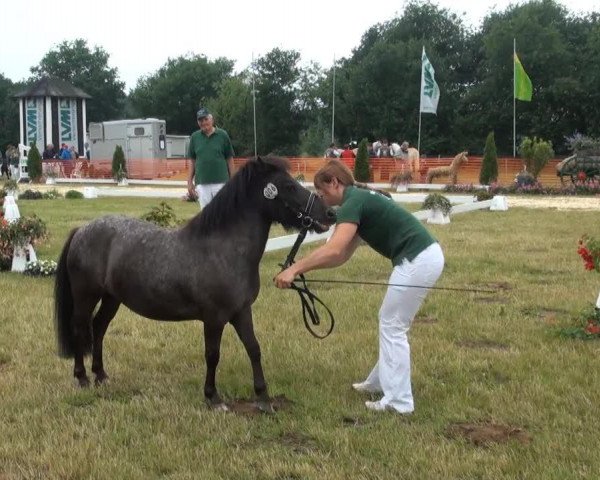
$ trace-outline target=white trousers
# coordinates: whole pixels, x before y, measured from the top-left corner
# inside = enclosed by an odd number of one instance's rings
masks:
[[[369,389],[382,391],[384,395],[380,402],[381,406],[394,409],[401,413],[411,413],[414,409],[414,405],[411,386],[410,348],[407,336],[408,331],[417,312],[430,290],[423,288],[389,286],[379,312],[379,354],[378,361],[364,383]],[[395,267],[389,279],[389,284],[416,285],[428,287],[433,286],[441,274],[444,266],[444,257],[439,243],[434,243],[424,250],[411,262],[404,260],[402,264]]]
[[[214,184],[204,184],[196,185],[196,191],[198,195],[198,200],[201,208],[206,207],[218,192],[225,184],[223,183],[216,183]]]

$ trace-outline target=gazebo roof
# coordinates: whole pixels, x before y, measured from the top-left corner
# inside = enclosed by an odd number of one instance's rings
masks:
[[[28,88],[14,95],[16,98],[27,97],[49,97],[86,98],[92,98],[89,94],[65,81],[60,79],[45,77],[43,77]]]

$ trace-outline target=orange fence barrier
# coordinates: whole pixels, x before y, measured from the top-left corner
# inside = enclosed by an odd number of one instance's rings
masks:
[[[133,159],[128,161],[128,178],[137,179],[159,179],[186,180],[190,163],[190,159]],[[43,162],[47,163],[60,164],[59,176],[69,178],[77,177],[82,178],[111,178],[112,159],[108,159],[88,161],[80,158],[80,160]],[[395,174],[400,173],[403,169],[404,162],[400,159],[388,158],[370,158],[371,172],[371,181],[377,183],[389,183]],[[305,181],[312,181],[316,172],[328,161],[324,158],[288,157],[292,175],[297,176],[302,175]],[[512,184],[518,172],[522,170],[522,161],[511,157],[498,159],[498,182],[504,185]],[[467,184],[471,183],[478,184],[481,167],[482,157],[470,156],[468,163],[461,165],[458,171],[458,183]],[[425,183],[427,169],[449,165],[454,157],[442,158],[420,158],[420,178],[413,178],[412,183]],[[556,165],[562,160],[554,159],[543,169],[537,179],[546,186],[560,185],[560,180],[556,174]],[[236,170],[246,162],[247,158],[235,158],[234,163]],[[442,184],[448,183],[447,177],[436,178],[433,183]],[[352,169],[354,165],[354,160],[345,160],[348,166]]]

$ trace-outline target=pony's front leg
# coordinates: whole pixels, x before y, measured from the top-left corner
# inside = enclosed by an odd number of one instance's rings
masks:
[[[267,413],[273,413],[273,408],[270,401],[261,362],[261,351],[253,329],[252,315],[251,308],[247,307],[235,315],[231,322],[244,346],[250,359],[253,372],[254,384],[254,389],[257,399],[257,404],[260,410]]]
[[[215,383],[216,371],[220,358],[220,347],[223,330],[225,324],[213,319],[219,317],[213,317],[212,324],[210,319],[204,321],[205,353],[206,366],[207,368],[204,390],[205,398],[208,405],[213,408],[221,410],[227,410],[227,406],[222,401],[217,391]]]

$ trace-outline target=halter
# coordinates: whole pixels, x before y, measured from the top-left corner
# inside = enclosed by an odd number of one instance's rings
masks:
[[[305,276],[301,274],[298,280],[302,282],[302,287],[292,283],[290,288],[298,292],[301,300],[304,324],[310,333],[317,338],[321,339],[326,337],[332,332],[334,325],[334,318],[330,309],[315,295],[311,292],[306,284]],[[292,211],[297,218],[301,220],[301,228],[297,238],[284,263],[280,265],[283,271],[294,263],[295,257],[301,244],[304,240],[309,229],[313,226],[315,222],[311,214],[317,196],[311,191],[305,207],[299,210],[291,206],[287,201],[283,200],[285,207]],[[323,336],[314,331],[310,324],[319,326],[321,322],[316,303],[320,303],[326,310],[331,320],[330,327]],[[270,200],[274,200],[278,195],[278,188],[272,183],[268,183],[263,190],[264,197]]]

